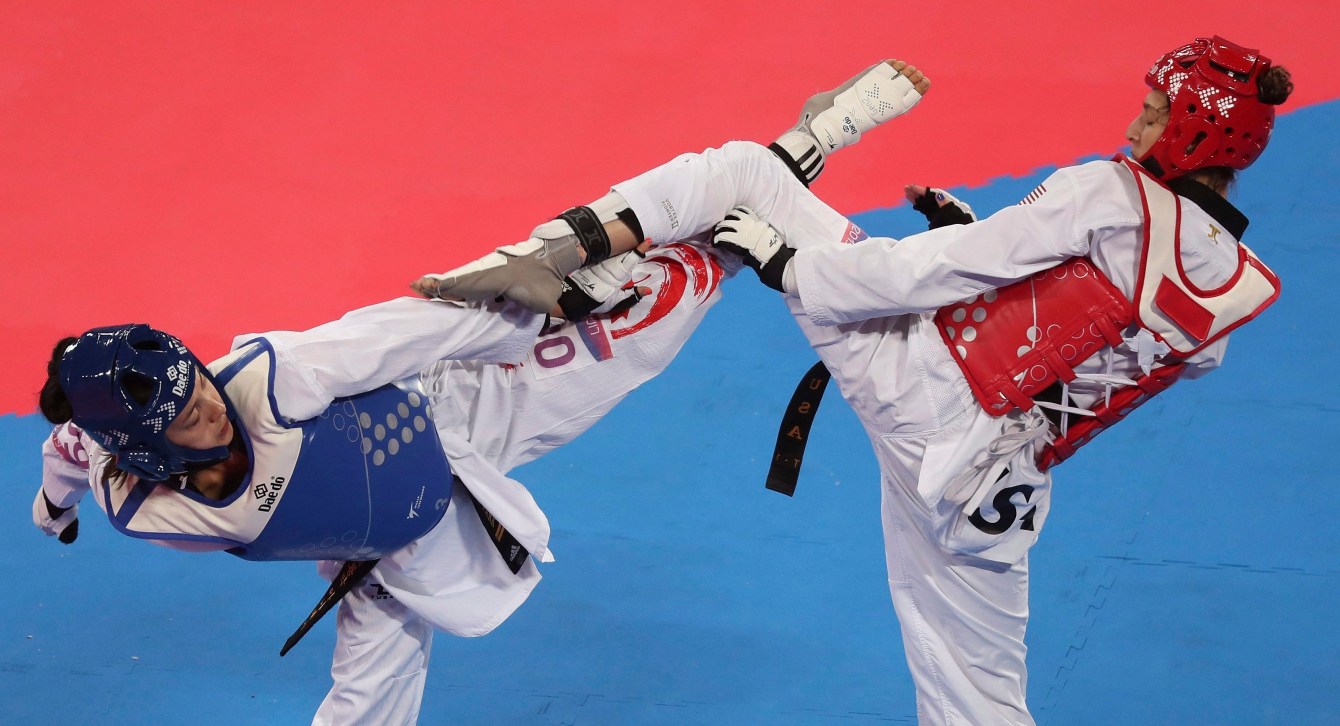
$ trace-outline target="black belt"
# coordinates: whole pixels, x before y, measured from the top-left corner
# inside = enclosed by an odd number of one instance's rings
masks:
[[[795,390],[781,423],[766,483],[768,489],[790,496],[794,495],[810,429],[831,375],[824,363],[818,362],[808,371]]]
[[[288,638],[280,652],[281,658],[308,633],[316,623],[328,613],[341,599],[362,582],[378,563],[379,559],[346,561],[331,582],[327,590],[307,617],[294,633]],[[513,574],[517,574],[530,553],[475,499],[474,505],[481,522],[493,543]],[[457,476],[454,481],[456,486],[465,486]]]
[[[307,634],[316,623],[326,614],[350,591],[359,584],[376,565],[379,559],[360,561],[346,561],[332,581],[328,589],[301,625],[286,641],[280,652],[281,658]]]

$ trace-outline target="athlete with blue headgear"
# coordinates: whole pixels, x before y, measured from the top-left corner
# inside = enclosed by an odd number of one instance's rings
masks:
[[[523,602],[540,578],[535,561],[550,562],[548,522],[528,492],[504,473],[576,437],[636,387],[663,370],[720,295],[720,286],[740,265],[699,239],[648,249],[637,221],[617,191],[589,207],[577,207],[469,268],[486,286],[502,279],[509,300],[469,303],[403,299],[363,308],[311,330],[239,336],[229,354],[205,366],[179,339],[143,324],[98,328],[55,346],[41,408],[56,427],[44,446],[44,480],[32,509],[36,526],[68,543],[77,537],[77,503],[88,492],[120,532],[180,550],[227,552],[251,560],[320,559],[322,575],[334,581],[321,606],[340,602],[332,688],[316,715],[316,723],[412,723],[417,719],[433,628],[464,636],[487,634]],[[881,63],[844,85],[894,85],[906,104],[883,109],[870,126],[908,110],[930,84],[910,65]],[[841,134],[843,111],[832,102],[837,92],[816,96],[823,124]],[[812,179],[823,168],[817,150],[795,173]],[[421,292],[434,279],[414,283]]]
[[[468,637],[489,632],[523,602],[540,577],[535,561],[550,562],[548,521],[525,489],[502,473],[578,435],[639,383],[662,368],[679,348],[655,341],[665,335],[683,341],[707,309],[705,298],[670,298],[646,332],[605,341],[610,355],[560,361],[545,353],[583,342],[574,323],[545,324],[546,317],[508,303],[468,306],[404,298],[361,309],[313,330],[240,336],[230,353],[206,366],[171,334],[140,324],[98,328],[56,345],[41,409],[57,426],[44,445],[44,482],[34,502],[34,520],[48,533],[72,543],[78,534],[77,503],[89,491],[117,531],[189,552],[222,550],[250,560],[320,560],[326,578],[351,579],[339,561],[375,564],[363,585],[353,587],[341,601],[332,688],[315,719],[322,724],[373,718],[389,724],[416,720],[433,628]],[[634,252],[581,271],[568,278],[587,295],[569,301],[567,314],[598,330],[612,314],[637,324],[651,309],[610,310],[636,289],[622,286],[637,263],[653,285],[670,274],[721,273],[710,252],[675,248],[643,258]],[[648,340],[659,353],[643,353]],[[682,264],[688,254],[702,265]]]

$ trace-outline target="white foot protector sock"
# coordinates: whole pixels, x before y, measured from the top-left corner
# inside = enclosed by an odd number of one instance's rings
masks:
[[[856,143],[863,133],[908,111],[918,103],[922,97],[912,82],[886,62],[881,62],[838,89],[830,99],[823,99],[824,94],[814,97],[807,105],[828,100],[827,108],[817,109],[808,131],[822,144],[825,154]]]

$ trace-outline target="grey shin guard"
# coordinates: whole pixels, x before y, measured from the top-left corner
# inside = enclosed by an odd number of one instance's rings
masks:
[[[501,297],[519,304],[534,312],[547,314],[557,301],[562,289],[562,280],[582,265],[582,259],[576,236],[553,240],[530,239],[517,244],[499,248],[480,259],[446,273],[424,276],[415,287],[422,295],[447,300],[473,302],[489,301]]]
[[[611,242],[603,224],[632,215],[626,202],[619,194],[611,192],[588,206],[567,210],[556,219],[536,227],[526,241],[500,248],[476,261],[442,274],[426,275],[413,286],[422,295],[447,300],[477,302],[503,298],[517,303],[537,313],[549,313],[562,294],[564,278],[584,266],[599,263],[611,256]]]

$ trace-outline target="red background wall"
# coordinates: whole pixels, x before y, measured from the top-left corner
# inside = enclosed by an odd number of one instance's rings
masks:
[[[518,4],[275,2],[144,3],[118,2],[0,2],[0,339],[6,341],[0,385],[0,412],[30,412],[52,342],[95,325],[144,320],[179,334],[207,360],[225,350],[233,333],[315,325],[348,309],[396,295],[420,272],[444,270],[525,233],[563,207],[591,200],[612,183],[683,152],[742,138],[766,141],[791,124],[803,100],[882,57],[906,58],[927,70],[935,89],[914,114],[867,138],[816,186],[817,192],[847,213],[894,205],[906,181],[962,186],[1117,149],[1143,94],[1142,73],[1160,53],[1197,35],[1219,33],[1289,65],[1299,86],[1291,109],[1340,97],[1339,53],[1331,37],[1340,20],[1335,3],[1296,3],[1266,12],[1259,3],[1183,1],[1151,21],[1151,6],[1060,2],[828,5],[756,0],[651,8],[614,2]]]

